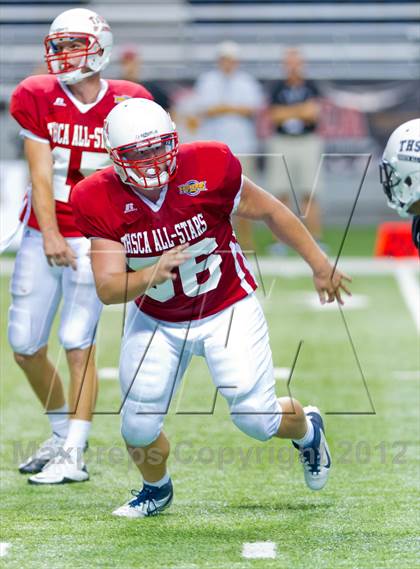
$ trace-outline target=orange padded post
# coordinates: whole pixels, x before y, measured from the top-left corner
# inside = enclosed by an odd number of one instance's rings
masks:
[[[384,222],[378,226],[376,240],[374,255],[380,257],[388,256],[393,257],[418,257],[418,252],[412,240],[411,231],[411,221],[398,221],[396,222]]]

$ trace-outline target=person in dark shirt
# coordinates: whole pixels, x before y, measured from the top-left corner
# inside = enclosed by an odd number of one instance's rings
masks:
[[[151,93],[156,103],[163,107],[166,111],[170,111],[171,101],[167,94],[156,81],[145,81],[141,80],[142,64],[142,59],[139,52],[135,46],[128,46],[121,50],[119,61],[121,70],[121,79],[127,80],[136,83],[141,83]]]
[[[405,122],[392,132],[385,148],[380,166],[380,181],[387,198],[389,207],[396,210],[401,217],[413,216],[412,233],[413,242],[420,252],[420,118]]]
[[[269,113],[273,126],[274,134],[268,143],[267,172],[267,188],[287,205],[291,202],[292,190],[308,229],[317,240],[321,238],[321,218],[319,206],[312,195],[314,188],[318,193],[321,188],[319,177],[316,188],[314,186],[319,163],[323,151],[321,139],[316,133],[319,115],[318,90],[314,83],[305,79],[304,72],[304,63],[300,53],[296,48],[290,48],[285,53],[283,64],[285,72],[285,79],[276,83],[271,93]]]

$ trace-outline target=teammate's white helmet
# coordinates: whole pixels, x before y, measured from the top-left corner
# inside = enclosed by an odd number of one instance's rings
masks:
[[[389,206],[394,209],[403,217],[407,217],[415,212],[410,211],[411,206],[420,200],[420,118],[411,120],[399,126],[391,135],[385,148],[380,166],[380,179],[387,197]]]
[[[49,73],[56,75],[66,84],[74,84],[104,69],[109,62],[113,44],[113,36],[110,28],[105,19],[92,10],[78,8],[65,11],[55,18],[50,27],[49,34],[44,38],[45,58]],[[60,41],[81,41],[85,45],[81,49],[69,51],[60,51],[59,46]],[[76,68],[73,63],[75,59],[80,60]]]
[[[175,177],[177,167],[176,156],[178,149],[178,138],[175,125],[170,116],[161,106],[151,100],[139,98],[132,98],[120,103],[113,108],[105,120],[104,127],[104,135],[105,145],[114,164],[115,170],[123,182],[143,189],[150,190],[163,187]]]

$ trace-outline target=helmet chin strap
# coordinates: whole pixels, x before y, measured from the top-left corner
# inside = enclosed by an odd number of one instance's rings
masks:
[[[86,78],[90,77],[98,72],[91,70],[82,73],[82,69],[78,69],[73,72],[69,72],[68,74],[63,74],[63,77],[58,76],[61,81],[67,85],[72,85],[80,82]]]
[[[130,176],[145,190],[153,190],[162,187],[167,184],[169,180],[169,176],[168,172],[164,171],[160,173],[159,178],[156,175],[156,171],[154,168],[150,168],[145,172],[151,178],[147,178],[147,186],[143,186],[143,179],[137,175],[130,169]]]
[[[151,168],[146,171],[146,175],[150,176],[150,182],[154,183],[155,179],[159,185],[164,184],[166,184],[169,178],[169,176],[167,171],[162,171],[159,176],[160,177],[156,176],[156,170],[153,168]],[[160,179],[160,183],[159,181],[159,177]]]

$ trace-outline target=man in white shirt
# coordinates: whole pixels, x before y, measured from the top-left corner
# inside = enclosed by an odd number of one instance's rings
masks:
[[[240,159],[244,173],[251,179],[256,179],[256,159],[255,155],[258,149],[258,143],[256,129],[256,116],[258,112],[264,105],[264,97],[262,89],[258,81],[247,73],[239,69],[239,46],[233,42],[227,41],[220,44],[217,48],[217,68],[202,74],[198,79],[195,87],[196,97],[196,107],[200,120],[200,124],[197,135],[200,140],[216,140],[226,143]],[[237,221],[238,238],[244,250],[254,250],[251,221],[242,219]]]

